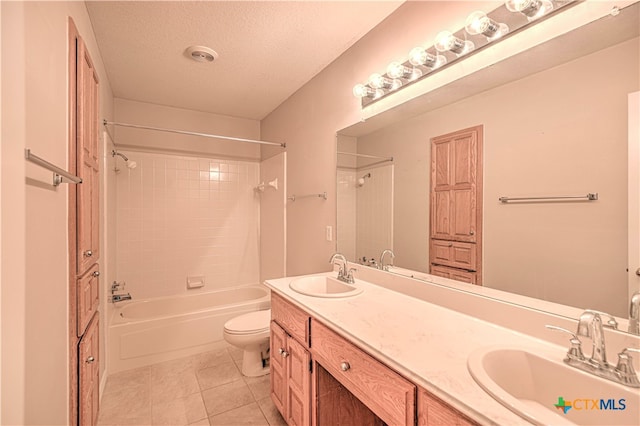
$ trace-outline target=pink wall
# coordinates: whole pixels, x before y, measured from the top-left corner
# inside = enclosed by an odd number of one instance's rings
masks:
[[[293,275],[331,270],[328,259],[335,250],[335,241],[325,241],[325,225],[336,226],[336,131],[355,123],[361,119],[359,102],[352,94],[352,89],[355,84],[366,80],[371,73],[384,71],[389,62],[396,60],[404,60],[413,47],[431,42],[439,31],[448,27],[452,29],[462,28],[469,12],[477,9],[492,10],[501,2],[464,2],[426,1],[422,2],[407,2],[282,104],[261,122],[261,135],[266,140],[280,140],[287,143],[287,164],[288,190],[289,194],[303,194],[327,191],[329,200],[308,199],[287,203],[287,275]],[[263,156],[268,156],[275,151],[269,148],[263,148]]]

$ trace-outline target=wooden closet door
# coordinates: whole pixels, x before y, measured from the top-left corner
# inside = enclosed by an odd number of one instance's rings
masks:
[[[98,140],[98,93],[99,83],[97,73],[82,39],[78,39],[77,74],[77,129],[78,175],[83,179],[83,183],[77,186],[77,232],[78,249],[77,254],[77,273],[81,275],[97,262],[99,255],[99,165]]]
[[[432,138],[431,143],[430,245],[430,261],[432,273],[454,279],[481,284],[482,250],[482,149],[483,127],[477,126]]]

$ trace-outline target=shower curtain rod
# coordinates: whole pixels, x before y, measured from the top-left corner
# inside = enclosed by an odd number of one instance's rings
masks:
[[[382,157],[373,155],[361,154],[349,152],[338,151],[337,154],[341,154],[348,155],[365,158],[380,159],[386,161],[393,161],[393,157]]]
[[[224,139],[228,140],[252,143],[279,146],[286,149],[286,143],[280,143],[233,137],[211,134],[164,128],[162,128],[132,124],[115,122],[103,120],[103,126],[111,125],[123,127],[127,127],[141,129],[158,131],[172,133],[196,136],[219,139]]]

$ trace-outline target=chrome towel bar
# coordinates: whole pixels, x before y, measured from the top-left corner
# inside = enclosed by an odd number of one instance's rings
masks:
[[[327,200],[327,194],[326,192],[322,192],[324,193],[312,194],[296,196],[295,194],[290,196],[288,196],[288,200],[295,201],[300,198],[317,197],[322,198],[325,200]]]
[[[57,187],[60,183],[69,183],[80,184],[82,183],[82,179],[78,177],[39,157],[34,154],[32,154],[30,149],[25,149],[25,158],[29,161],[42,167],[53,172],[53,186]],[[65,182],[62,178],[66,178],[69,182]]]
[[[580,200],[593,201],[598,200],[598,193],[588,193],[587,195],[581,196],[559,196],[537,197],[500,197],[499,200],[502,203],[507,203],[511,201],[531,201],[564,200]]]

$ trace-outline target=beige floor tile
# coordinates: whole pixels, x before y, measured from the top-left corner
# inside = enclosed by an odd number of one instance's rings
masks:
[[[270,375],[265,375],[258,377],[243,377],[243,378],[249,387],[255,399],[259,400],[269,396],[270,394]]]
[[[210,423],[208,418],[206,418],[201,420],[190,424],[189,426],[210,426]]]
[[[165,402],[152,405],[151,414],[152,412],[152,425],[169,425],[184,426],[188,424],[184,402],[184,398],[177,398],[179,399],[170,400]]]
[[[242,380],[242,375],[234,363],[233,361],[199,370],[196,372],[201,391],[203,390],[215,387],[238,380]]]
[[[248,387],[243,380],[239,380],[227,384],[205,390],[202,393],[202,395],[207,412],[210,417],[248,404],[255,401]]]
[[[191,357],[191,362],[195,371],[197,371],[206,368],[211,367],[230,362],[232,361],[232,358],[227,349],[228,348],[220,348],[222,349],[207,352],[200,354],[195,355]]]
[[[104,390],[104,395],[114,392],[119,392],[124,388],[130,387],[149,386],[151,374],[151,367],[143,367],[137,369],[125,371],[113,374],[109,376]]]
[[[268,422],[270,426],[287,426],[286,422],[282,416],[273,403],[270,397],[266,397],[257,401],[258,404]]]
[[[192,370],[187,370],[180,373],[174,373],[152,380],[151,395],[152,403],[155,404],[170,401],[170,400],[187,396],[200,392],[200,388],[197,379],[196,375]]]
[[[100,424],[136,424],[137,421],[140,424],[149,424],[151,421],[151,399],[149,387],[139,385],[135,386],[124,387],[119,390],[114,387],[111,393],[105,393],[102,399],[100,409]]]
[[[193,369],[192,361],[191,357],[186,357],[151,365],[151,377],[152,383],[160,380],[168,375],[178,375],[185,372],[194,370]]]
[[[237,360],[242,360],[243,354],[243,349],[233,346],[229,346],[227,349],[232,359]]]
[[[268,426],[268,423],[261,410],[256,402],[249,403],[250,404],[236,408],[232,410],[213,416],[209,418],[211,425],[229,425],[233,426],[240,425],[261,425]]]
[[[201,393],[197,393],[184,398],[184,402],[185,406],[187,421],[190,425],[191,424],[198,421],[204,420],[208,423],[207,414],[204,403]]]

